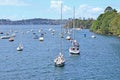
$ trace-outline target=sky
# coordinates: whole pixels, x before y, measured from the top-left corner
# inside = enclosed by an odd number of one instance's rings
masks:
[[[30,19],[37,18],[58,19],[60,18],[61,10],[61,3],[62,5],[62,16],[64,19],[73,18],[73,7],[75,7],[75,18],[92,18],[96,19],[100,14],[104,12],[104,11],[107,6],[111,6],[112,8],[118,10],[116,11],[120,12],[120,0],[0,0],[0,19],[8,19],[13,20]]]

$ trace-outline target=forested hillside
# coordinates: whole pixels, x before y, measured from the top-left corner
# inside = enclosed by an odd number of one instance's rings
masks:
[[[116,12],[118,11],[114,9],[112,9],[109,5],[105,10],[103,14],[100,14],[98,18],[96,18],[98,19],[94,21],[90,29],[91,31],[102,34],[113,35],[120,35],[120,13]]]
[[[87,19],[76,19],[74,20],[75,24],[75,28],[83,28],[81,29],[86,28],[90,28],[90,27],[92,24],[94,20],[95,19],[89,18]],[[68,20],[68,21],[64,27],[67,28],[73,28],[73,19],[72,19]]]
[[[61,20],[59,19],[45,19],[39,18],[36,18],[32,19],[26,19],[13,21],[8,19],[0,19],[0,25],[60,25],[61,24]],[[62,23],[63,24],[65,24],[67,21],[65,18]]]

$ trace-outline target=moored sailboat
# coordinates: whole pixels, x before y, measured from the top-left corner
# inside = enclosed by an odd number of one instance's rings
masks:
[[[19,44],[18,48],[17,46],[17,51],[23,51],[23,45],[21,44]]]
[[[57,56],[54,60],[55,66],[59,67],[63,67],[65,63],[65,61],[64,57],[62,53],[59,53],[58,58]]]
[[[75,41],[75,34],[74,29],[75,31],[74,27],[75,29],[75,10],[74,8],[74,12],[73,23],[73,36],[72,45],[69,49],[69,53],[72,54],[76,55],[80,54],[80,51],[79,46],[80,46],[78,42],[77,41],[76,39]]]
[[[23,51],[23,47],[22,40],[21,41],[18,46],[16,50],[19,51]],[[22,39],[22,37],[20,33],[20,39]]]
[[[57,56],[54,60],[54,63],[56,67],[63,67],[65,64],[65,59],[62,53],[62,38],[60,38],[60,52],[58,56],[58,58]],[[61,5],[61,24],[62,22],[62,3]],[[61,34],[62,32],[62,24],[61,26]]]
[[[96,36],[94,34],[90,37],[95,38],[96,38]]]
[[[70,40],[72,38],[68,35],[66,38],[66,40]]]
[[[66,40],[71,40],[71,38],[70,33],[71,35],[69,28],[69,21],[68,24],[67,32],[66,33],[68,34],[66,38]]]
[[[44,34],[40,34],[42,35],[39,37],[39,41],[44,41]]]

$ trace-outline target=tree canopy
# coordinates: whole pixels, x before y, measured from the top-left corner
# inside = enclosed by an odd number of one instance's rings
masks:
[[[94,20],[91,18],[87,18],[89,19],[76,19],[74,20],[75,22],[75,28],[83,28],[81,29],[86,28],[90,28],[90,27],[92,24]],[[68,20],[67,25],[66,23],[64,27],[67,28],[73,28],[73,23],[73,19],[69,19],[71,20]]]
[[[90,28],[91,31],[102,34],[115,35],[120,35],[120,13],[116,13],[118,12],[114,9],[112,9],[109,5],[105,10],[103,14],[100,14],[98,18],[96,19],[98,20],[95,20]]]

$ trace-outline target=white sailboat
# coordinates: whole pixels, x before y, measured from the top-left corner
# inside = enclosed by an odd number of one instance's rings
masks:
[[[78,43],[76,39],[75,41],[75,31],[74,33],[75,27],[75,10],[74,8],[74,12],[73,23],[73,37],[74,37],[72,41],[71,40],[72,44],[72,45],[69,49],[69,53],[72,54],[76,55],[80,54],[79,43]]]
[[[60,38],[60,52],[58,56],[54,59],[54,62],[55,66],[59,67],[63,67],[65,65],[65,61],[64,57],[62,53],[62,38]],[[61,24],[62,22],[62,3],[61,5]],[[61,34],[62,32],[62,24],[61,26]]]
[[[96,36],[94,34],[90,37],[95,38],[96,38]]]
[[[68,34],[66,38],[66,40],[71,40],[70,31],[68,28],[69,28],[69,21],[68,23],[67,34]]]
[[[58,56],[58,58],[57,56],[54,60],[55,66],[59,67],[63,67],[65,63],[65,60],[63,54],[60,52]]]
[[[68,35],[66,38],[66,40],[70,40],[72,38]]]
[[[22,40],[21,41],[18,46],[16,50],[19,51],[23,51],[23,47]],[[20,35],[20,39],[22,39],[22,37],[21,32]]]
[[[44,40],[44,37],[40,37],[39,40],[42,41]]]
[[[39,37],[39,41],[44,41],[44,34],[40,34],[42,35]]]
[[[17,46],[17,51],[23,51],[23,45],[21,44],[19,44],[18,48]]]
[[[70,54],[72,54],[76,55],[80,54],[79,44],[76,40],[72,40],[72,45],[69,49]]]

